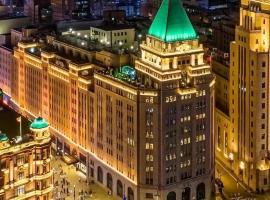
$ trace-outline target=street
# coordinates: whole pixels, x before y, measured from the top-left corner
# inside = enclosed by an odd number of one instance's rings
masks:
[[[59,156],[54,156],[52,160],[52,165],[54,172],[54,199],[59,200],[96,200],[116,200],[116,198],[110,196],[106,190],[98,185],[92,180],[87,183],[86,180],[86,176],[81,172],[76,170],[75,166],[64,163]]]
[[[237,181],[237,180],[232,174],[231,176],[231,172],[223,166],[221,162],[219,162],[216,158],[216,178],[220,178],[224,185],[223,192],[224,196],[225,199],[244,200],[244,199],[249,200],[270,200],[270,196],[269,194],[259,195],[251,194],[249,193],[241,182]]]

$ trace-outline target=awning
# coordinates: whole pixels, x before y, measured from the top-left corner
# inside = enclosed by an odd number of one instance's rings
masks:
[[[65,163],[69,165],[74,164],[78,162],[78,159],[70,155],[64,154],[62,157],[62,159]]]

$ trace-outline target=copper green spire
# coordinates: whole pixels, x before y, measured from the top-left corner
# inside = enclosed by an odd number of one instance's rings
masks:
[[[189,19],[185,10],[182,5],[182,2],[179,0],[163,0],[163,1],[156,15],[148,32],[148,34],[161,40],[165,42],[174,42],[179,41],[196,39],[197,35]]]

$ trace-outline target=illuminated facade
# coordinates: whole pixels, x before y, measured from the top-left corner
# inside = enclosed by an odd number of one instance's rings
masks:
[[[184,9],[178,0],[164,0],[158,13],[149,30],[147,38],[141,45],[142,56],[135,61],[135,67],[126,66],[108,68],[94,64],[93,60],[105,60],[111,59],[110,54],[95,53],[66,44],[48,37],[49,46],[32,42],[20,42],[14,52],[15,64],[13,79],[18,86],[11,90],[13,106],[25,115],[32,117],[40,115],[47,119],[51,125],[50,131],[53,136],[53,147],[59,151],[75,156],[79,161],[78,166],[87,176],[94,177],[98,183],[108,188],[112,193],[120,198],[125,196],[129,199],[166,199],[170,200],[179,199],[210,199],[214,176],[213,122],[214,88],[215,81],[209,65],[203,63],[203,47],[199,44],[197,35]],[[94,54],[100,58],[93,58]]]
[[[219,132],[218,128],[221,130],[217,122],[217,130],[218,138],[224,138],[224,142],[220,139],[221,145],[217,143],[217,147],[226,144],[227,148],[221,148],[220,159],[226,160],[227,166],[233,169],[234,173],[238,175],[241,180],[250,187],[253,191],[258,190],[269,190],[270,185],[269,182],[270,173],[269,168],[269,148],[269,105],[268,101],[269,97],[269,73],[268,69],[269,65],[269,12],[270,6],[269,1],[264,0],[254,1],[242,0],[240,10],[240,24],[236,28],[235,41],[231,43],[230,54],[229,96],[229,119],[229,130]],[[221,118],[221,121],[226,121]]]
[[[109,47],[119,47],[119,49],[122,45],[124,47],[128,47],[134,44],[135,33],[135,29],[132,27],[125,25],[104,25],[100,27],[90,27],[90,35],[91,39],[95,39]]]
[[[4,46],[0,46],[0,77],[1,75],[0,83],[0,87],[7,96],[10,96],[11,94],[11,70],[13,62],[13,58],[12,49],[8,47]]]
[[[29,135],[23,135],[22,137],[12,141],[9,141],[8,137],[4,134],[0,134],[0,158],[1,160],[0,199],[3,200],[9,199],[14,200],[20,200],[27,199],[32,200],[36,199],[43,200],[47,200],[52,199],[52,193],[53,185],[52,180],[53,172],[51,166],[51,141],[50,134],[48,130],[48,124],[43,118],[37,118],[31,125],[31,129],[32,133]]]

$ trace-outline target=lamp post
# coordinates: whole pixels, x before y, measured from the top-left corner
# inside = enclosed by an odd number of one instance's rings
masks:
[[[234,155],[231,151],[231,153],[229,153],[229,160],[232,171],[233,170],[232,167],[232,166],[234,159]]]
[[[76,197],[75,192],[75,184],[74,186],[74,191],[73,189],[74,193],[74,200],[75,200],[75,195]]]
[[[245,163],[242,161],[241,160],[239,164],[240,172],[240,174],[243,182],[243,172],[245,168]]]

